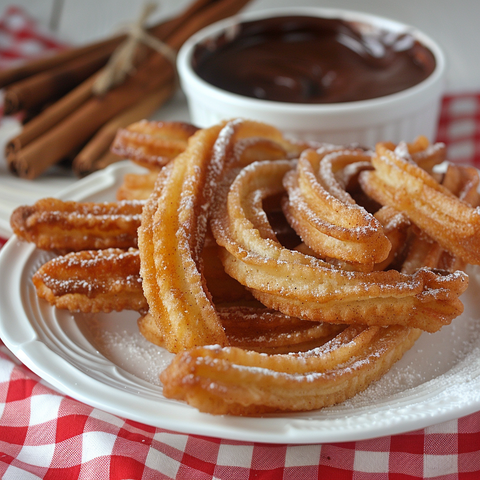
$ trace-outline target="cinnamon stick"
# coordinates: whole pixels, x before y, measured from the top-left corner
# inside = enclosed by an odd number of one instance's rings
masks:
[[[174,80],[175,76],[174,66],[160,54],[154,53],[138,67],[135,75],[128,78],[124,83],[109,91],[102,97],[89,98],[61,122],[22,149],[10,152],[8,159],[11,170],[22,177],[33,179],[66,156],[70,151],[83,145],[103,125],[125,109],[130,107],[148,95]],[[211,23],[236,13],[247,4],[249,0],[198,0],[197,7],[188,10],[195,13],[189,16],[184,12],[181,22],[177,21],[179,25],[163,41],[176,51],[195,32]]]
[[[92,88],[97,76],[94,74],[86,80],[79,86],[67,94],[61,99],[48,107],[25,125],[19,135],[7,142],[5,149],[5,155],[9,163],[19,151],[48,131],[81,106],[87,100],[92,96]],[[14,174],[16,169],[11,167]]]
[[[0,71],[0,88],[34,75],[59,66],[74,59],[78,58],[96,51],[103,51],[111,54],[115,49],[124,39],[126,35],[120,35],[102,41],[89,44],[85,46],[69,48],[51,55],[26,63],[14,68]]]
[[[48,107],[25,125],[22,131],[19,135],[7,142],[5,149],[5,155],[9,164],[10,169],[13,173],[17,173],[17,167],[11,162],[15,162],[16,153],[48,131],[75,111],[92,96],[92,89],[96,79],[96,73],[69,92],[59,100]],[[150,29],[151,34],[160,37],[170,32],[177,23],[175,19],[161,22]],[[138,52],[136,61],[140,61],[144,60],[146,53],[146,48]],[[117,42],[115,46],[120,45]]]
[[[110,56],[111,52],[100,49],[74,59],[52,69],[36,74],[25,79],[12,84],[5,89],[4,96],[4,115],[11,115],[19,112],[23,110],[30,110],[58,99],[100,69],[107,61]]]
[[[11,170],[21,177],[31,179],[36,178],[48,168],[62,159],[72,150],[81,146],[105,123],[128,107],[139,101],[143,96],[151,92],[156,88],[174,79],[173,67],[167,63],[162,71],[151,67],[139,69],[134,77],[130,77],[124,83],[101,98],[95,97],[89,99],[81,106],[61,122],[19,151],[7,158]]]
[[[147,96],[139,102],[118,115],[108,122],[100,129],[75,158],[72,165],[74,171],[77,175],[82,176],[86,175],[100,168],[104,168],[106,162],[111,163],[115,160],[121,160],[121,158],[113,154],[109,155],[110,147],[116,135],[118,129],[125,127],[135,122],[149,117],[164,103],[171,97],[175,90],[174,84],[170,83]],[[103,159],[103,164],[99,166],[98,162]],[[104,160],[106,155],[109,160]]]
[[[71,47],[66,49],[26,63],[10,69],[0,71],[0,89],[24,79],[60,66],[69,61],[90,55],[94,52],[102,52],[110,55],[126,38],[126,34],[119,34],[101,41],[95,42],[79,47]],[[155,36],[168,33],[172,28],[176,28],[176,19],[170,26],[170,20],[163,22],[148,29],[151,34]]]

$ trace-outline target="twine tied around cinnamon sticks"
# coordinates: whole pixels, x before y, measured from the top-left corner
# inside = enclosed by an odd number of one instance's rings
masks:
[[[157,4],[153,2],[146,3],[137,20],[127,28],[127,37],[121,45],[116,49],[103,69],[99,72],[98,76],[93,85],[92,90],[94,94],[99,96],[103,95],[112,88],[124,82],[125,78],[134,71],[135,67],[134,62],[136,51],[141,42],[159,53],[169,60],[175,68],[176,62],[176,53],[174,49],[159,39],[148,33],[145,24],[150,15],[156,10]]]
[[[175,93],[178,83],[174,57],[184,42],[200,29],[215,22],[236,14],[252,0],[193,0],[190,4],[178,14],[146,29],[145,22],[153,10],[153,6],[148,5],[130,29],[130,35],[119,35],[95,44],[78,47],[33,64],[0,73],[0,86],[5,86],[5,95],[13,90],[18,94],[23,92],[21,101],[16,102],[28,111],[26,106],[34,103],[41,110],[24,124],[21,132],[6,143],[5,154],[10,171],[21,178],[34,179],[41,175],[54,165],[66,159],[77,176],[83,176],[121,159],[108,150],[117,130],[143,118],[148,118]],[[115,50],[128,39],[126,54],[116,53],[126,65],[126,75],[121,83],[113,85],[102,94],[94,95],[93,86]],[[72,79],[67,90],[58,98],[58,84],[63,85],[67,78]],[[22,82],[28,82],[28,89],[18,88]],[[35,101],[24,102],[34,92]],[[133,50],[137,50],[133,60],[128,52]],[[44,86],[39,88],[39,79]],[[159,41],[151,40],[151,35]]]

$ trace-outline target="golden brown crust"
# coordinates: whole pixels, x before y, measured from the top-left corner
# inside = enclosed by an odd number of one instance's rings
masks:
[[[34,275],[32,279],[37,291],[38,296],[45,299],[58,308],[87,313],[119,311],[126,309],[140,311],[148,309],[141,285],[141,279],[138,274],[140,263],[138,250],[107,249],[103,250],[75,252],[55,258],[44,264]]]
[[[279,243],[262,206],[265,197],[279,194],[283,177],[296,166],[290,161],[256,162],[227,176],[220,190],[211,223],[214,236],[223,249],[222,258],[227,272],[249,288],[265,305],[308,318],[311,311],[319,314],[318,320],[330,312],[333,318],[344,323],[362,320],[367,324],[373,318],[381,324],[385,320],[435,330],[459,314],[462,308],[458,297],[466,287],[466,276],[459,271],[452,275],[424,268],[437,266],[442,258],[441,248],[429,239],[411,234],[403,271],[356,272],[340,270],[321,260],[286,249]],[[420,334],[420,329],[402,325],[374,326],[351,325],[324,345],[302,353],[276,354],[267,355],[234,347],[198,347],[179,354],[161,375],[165,396],[185,401],[202,411],[216,414],[257,415],[270,412],[308,410],[320,408],[340,402],[356,394],[388,370],[413,344]],[[409,223],[403,215],[390,208],[380,209],[376,216],[395,244],[395,253],[401,254]]]
[[[155,319],[169,351],[178,352],[190,347],[207,344],[227,345],[228,341],[205,279],[201,255],[206,240],[209,214],[216,195],[216,188],[220,177],[225,169],[272,153],[276,155],[297,152],[302,148],[286,141],[277,129],[261,123],[238,120],[197,131],[190,139],[187,149],[161,170],[154,191],[150,197],[143,212],[141,226],[139,230],[139,244],[144,292],[150,308],[149,313]]]
[[[201,347],[179,354],[161,375],[164,388],[163,392],[166,397],[186,401],[201,411],[215,414],[258,415],[270,412],[311,410],[326,407],[343,401],[363,390],[389,370],[413,344],[420,335],[420,330],[392,326],[387,328],[373,327],[349,327],[325,345],[301,354],[265,355],[237,348]]]
[[[33,243],[40,249],[56,251],[77,251],[89,249],[118,248],[129,248],[137,245],[137,229],[139,225],[144,202],[136,200],[119,202],[107,202],[103,203],[64,201],[53,198],[47,198],[37,201],[33,206],[21,206],[13,211],[10,221],[13,232],[20,238]]]
[[[333,150],[307,150],[303,152],[296,167],[285,175],[284,185],[288,193],[288,201],[284,201],[284,211],[290,223],[307,245],[322,257],[336,258],[341,261],[369,266],[382,262],[387,258],[391,249],[391,244],[377,219],[356,203],[336,179],[335,174],[348,166],[360,163],[364,165],[370,161],[371,156],[363,151],[337,148]]]
[[[461,200],[422,169],[400,150],[393,150],[382,144],[377,144],[376,153],[372,158],[373,171],[365,171],[359,176],[363,191],[383,205],[388,205],[407,214],[411,221],[430,237],[439,243],[442,248],[472,264],[480,264],[480,210],[471,206],[466,202]],[[471,173],[478,177],[478,172]]]
[[[143,120],[130,125],[127,128],[119,129],[110,150],[118,156],[127,158],[140,165],[156,171],[185,150],[188,140],[199,128],[184,122],[173,122],[151,121]]]
[[[203,276],[200,255],[206,231],[205,210],[209,201],[207,164],[215,141],[221,128],[219,126],[197,132],[192,139],[191,148],[186,150],[160,172],[156,186],[143,211],[141,226],[138,232],[144,293],[149,305],[149,312],[155,320],[164,338],[168,351],[177,352],[196,345],[215,343],[226,345],[227,339],[214,307]]]
[[[291,143],[276,128],[256,122],[236,120],[196,132],[175,158],[160,169],[150,163],[151,175],[134,178],[127,194],[149,196],[143,207],[138,250],[110,250],[73,253],[46,264],[33,279],[40,294],[55,305],[85,311],[107,311],[118,308],[133,308],[143,312],[138,327],[148,340],[179,354],[161,376],[165,396],[187,402],[205,412],[216,414],[257,415],[268,412],[309,410],[338,403],[358,393],[383,374],[412,346],[422,330],[433,331],[448,323],[463,310],[458,296],[466,289],[465,261],[446,251],[400,211],[371,200],[358,189],[372,168],[369,151],[347,149],[322,145]],[[460,197],[465,204],[478,204],[478,179],[471,171],[451,168],[443,177],[443,192],[449,198]],[[330,225],[324,232],[339,231],[337,246],[329,251],[304,234],[304,219],[292,211],[297,205],[292,197],[300,194],[312,217]],[[421,138],[412,144],[384,145],[388,151],[405,152],[414,168],[421,164],[430,171],[445,153]],[[309,245],[301,244],[280,210],[284,179],[290,194],[286,214]],[[357,257],[347,257],[339,246],[348,241],[357,249]],[[83,223],[72,222],[81,233],[87,230]],[[434,175],[429,185],[432,189],[440,176]],[[134,136],[143,149],[138,130]],[[323,202],[318,209],[318,190]]]
[[[217,241],[224,248],[221,257],[227,272],[252,291],[253,295],[267,307],[279,310],[288,315],[316,321],[353,324],[414,326],[430,331],[436,331],[461,313],[463,308],[458,298],[468,285],[467,275],[460,273],[445,275],[422,269],[411,275],[406,275],[394,270],[370,272],[370,273],[339,270],[322,261],[285,248],[276,242],[262,237],[256,227],[255,219],[261,212],[261,201],[264,196],[278,193],[282,188],[282,178],[293,166],[287,161],[257,162],[246,168],[227,182],[212,217],[212,230]],[[439,302],[443,306],[437,309]]]

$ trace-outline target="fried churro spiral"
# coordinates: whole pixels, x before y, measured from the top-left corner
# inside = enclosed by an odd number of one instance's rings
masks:
[[[441,245],[446,250],[472,264],[480,265],[480,208],[474,208],[458,198],[417,165],[410,157],[404,148],[391,149],[389,145],[377,144],[376,153],[371,159],[375,170],[363,172],[360,176],[360,180],[363,190],[370,196],[379,202],[404,212],[418,227]],[[474,182],[478,183],[478,173],[472,169],[470,175],[474,178]]]
[[[227,345],[228,341],[206,285],[200,258],[205,239],[209,212],[216,193],[216,185],[225,167],[233,157],[237,162],[252,156],[252,151],[244,141],[240,151],[235,151],[233,139],[240,141],[251,138],[260,131],[262,149],[277,151],[295,147],[283,139],[280,133],[272,127],[252,122],[233,122],[223,126],[215,126],[198,132],[190,139],[188,148],[161,171],[155,189],[144,208],[139,235],[139,242],[143,287],[150,309],[150,314],[155,318],[169,351],[176,352],[196,345],[213,344]],[[277,140],[282,143],[272,146]]]
[[[261,356],[257,353],[236,348],[201,347],[179,354],[161,375],[165,396],[185,401],[202,411],[216,414],[257,415],[269,412],[309,410],[335,404],[353,396],[367,387],[370,383],[383,374],[411,347],[421,334],[421,329],[397,326],[379,327],[364,327],[352,325],[348,327],[322,346],[298,354]],[[401,269],[403,274],[409,275],[423,267],[433,268],[449,264],[452,269],[461,268],[463,264],[444,252],[438,244],[424,235],[411,235],[406,250],[406,256]],[[444,178],[444,184],[456,194],[477,199],[475,184],[461,167],[451,167]]]
[[[357,150],[338,150],[331,152],[327,149],[323,151],[319,149],[303,151],[295,169],[285,174],[284,185],[288,193],[288,199],[285,203],[284,207],[287,218],[293,227],[308,246],[321,256],[335,258],[346,262],[372,266],[385,260],[391,249],[390,243],[377,219],[356,203],[335,178],[335,173],[353,164],[370,165],[371,154]]]
[[[195,345],[214,343],[225,345],[227,341],[225,333],[214,308],[201,271],[200,256],[207,226],[205,212],[211,199],[213,178],[208,178],[208,164],[213,146],[221,128],[219,126],[197,132],[190,147],[161,171],[154,191],[148,201],[143,213],[141,226],[139,230],[139,244],[141,251],[141,270],[144,292],[150,307],[150,314],[155,320],[169,350],[175,352]]]
[[[233,347],[201,347],[179,354],[161,375],[165,397],[186,401],[201,411],[215,414],[256,415],[270,412],[312,410],[342,402],[363,390],[373,381],[381,377],[413,344],[419,335],[419,331],[403,327],[371,327],[351,326],[323,346],[302,353],[281,355],[265,355]]]
[[[302,353],[266,356],[237,348],[201,347],[179,354],[161,375],[165,396],[185,401],[201,411],[215,414],[256,415],[271,412],[309,410],[325,407],[344,401],[365,389],[371,382],[380,377],[414,344],[421,334],[421,329],[399,326],[377,327],[355,326],[349,326],[331,340],[321,346]],[[409,274],[425,265],[432,268],[438,265],[442,254],[437,244],[429,239],[413,236],[408,246],[408,253],[402,268],[402,273]]]
[[[218,208],[214,211],[211,224],[216,241],[225,249],[222,258],[227,273],[249,288],[257,299],[270,308],[278,309],[286,314],[315,321],[353,324],[414,326],[429,331],[436,331],[461,313],[463,307],[458,297],[468,286],[467,276],[463,273],[445,274],[421,268],[412,275],[405,275],[395,270],[379,271],[369,273],[346,271],[334,268],[325,262],[282,247],[279,243],[262,237],[257,226],[257,217],[265,216],[260,206],[264,197],[276,194],[283,189],[282,179],[293,167],[292,163],[287,161],[257,162],[245,168],[228,180],[218,201]]]

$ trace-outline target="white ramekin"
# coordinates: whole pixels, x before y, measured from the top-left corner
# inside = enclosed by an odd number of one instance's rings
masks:
[[[370,147],[380,141],[412,141],[417,135],[425,135],[431,142],[435,140],[438,119],[444,85],[446,67],[444,54],[436,42],[413,27],[388,19],[373,15],[345,10],[312,7],[279,9],[242,14],[213,24],[194,35],[183,45],[178,55],[177,64],[181,85],[186,96],[192,124],[203,128],[231,118],[243,118],[261,121],[275,126],[287,134],[303,139],[342,144],[356,142]],[[242,21],[289,15],[305,15],[329,18],[338,18],[348,21],[358,21],[396,32],[408,32],[432,51],[436,61],[436,67],[430,76],[421,83],[400,92],[375,99],[333,104],[293,104],[255,99],[228,92],[213,86],[202,79],[194,72],[191,63],[192,54],[197,43],[216,37],[225,29]]]

